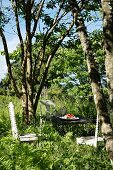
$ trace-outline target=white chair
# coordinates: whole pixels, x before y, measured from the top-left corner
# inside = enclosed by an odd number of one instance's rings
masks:
[[[99,118],[97,113],[96,125],[95,132],[95,136],[91,136],[83,137],[76,138],[76,140],[77,144],[81,144],[90,145],[96,147],[97,147],[98,142],[99,143],[102,143],[104,141],[102,137],[98,137],[98,130],[99,126],[98,128],[99,124]]]
[[[31,133],[22,135],[19,135],[18,132],[16,121],[15,117],[14,106],[12,102],[10,102],[9,105],[10,121],[11,121],[12,134],[14,138],[14,139],[18,139],[22,142],[27,142],[36,141],[38,139],[35,133]]]

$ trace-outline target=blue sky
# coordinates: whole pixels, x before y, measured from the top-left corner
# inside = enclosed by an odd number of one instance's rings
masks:
[[[5,34],[7,41],[9,52],[13,52],[16,48],[19,42],[18,36],[16,35],[15,28],[15,23],[14,19],[12,19],[9,24],[5,27]],[[1,80],[1,79],[5,77],[5,75],[7,72],[7,68],[5,60],[5,57],[4,56],[0,56],[0,82]],[[100,29],[102,25],[102,23],[100,22],[93,23],[92,21],[92,23],[88,23],[88,31],[91,32],[96,29]],[[22,34],[24,38],[25,36],[25,28],[23,22],[21,22],[22,30]],[[4,50],[3,49],[2,41],[0,38],[0,51]],[[5,5],[9,4],[8,1],[9,0],[7,0],[3,1],[4,4],[2,5],[6,4]]]
[[[19,37],[13,36],[11,36],[10,34],[6,36],[7,38],[9,52],[13,52],[14,49],[15,51],[17,44],[18,46],[18,41],[19,43],[18,38]],[[7,68],[5,60],[5,57],[4,56],[0,56],[0,82],[1,80],[1,79],[5,77],[5,75],[7,72]],[[0,40],[0,51],[3,51],[3,47],[1,39]]]
[[[12,15],[11,18],[9,19],[11,19],[8,24],[8,25],[5,26],[5,34],[7,42],[9,52],[11,53],[12,52],[15,50],[19,42],[19,41],[18,37],[16,33],[15,20]],[[5,75],[7,72],[7,68],[5,60],[5,57],[4,56],[0,56],[0,82],[1,80],[1,79],[5,77]],[[25,36],[25,28],[23,22],[21,22],[22,34],[24,38]],[[3,0],[2,2],[2,6],[9,6],[9,0]],[[3,46],[1,38],[0,39],[0,51],[3,51]]]
[[[12,30],[8,30],[8,28],[6,28],[6,32],[7,30],[10,31],[5,34],[6,36],[8,46],[9,52],[13,52],[16,48],[17,44],[18,46],[19,41],[17,36],[13,34],[10,33],[14,32]],[[5,75],[7,72],[7,68],[5,60],[5,57],[4,56],[0,56],[0,82],[1,80],[1,79],[5,77]],[[0,51],[3,51],[3,45],[1,39],[0,40]]]

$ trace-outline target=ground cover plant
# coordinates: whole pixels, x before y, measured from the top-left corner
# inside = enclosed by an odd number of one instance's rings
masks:
[[[82,169],[87,170],[93,169],[91,170],[112,170],[112,167],[108,158],[104,147],[100,147],[96,149],[94,147],[82,145],[82,146],[77,145],[73,136],[73,131],[68,129],[67,130],[66,134],[64,135],[59,134],[54,128],[51,122],[46,122],[46,120],[43,124],[42,131],[42,135],[36,145],[35,144],[21,143],[17,140],[14,140],[11,134],[10,119],[9,120],[8,105],[9,101],[12,100],[15,105],[15,109],[18,127],[20,133],[24,131],[24,132],[33,131],[38,135],[40,130],[39,121],[34,125],[36,126],[27,126],[23,128],[21,121],[22,116],[21,107],[19,100],[15,97],[0,96],[0,169],[5,170],[84,170]]]

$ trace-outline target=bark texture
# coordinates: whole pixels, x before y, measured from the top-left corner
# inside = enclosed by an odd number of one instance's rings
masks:
[[[103,43],[104,45],[105,59],[105,63],[106,73],[108,88],[110,104],[111,104],[112,114],[113,116],[113,1],[111,0],[102,0],[101,2],[102,6],[103,16],[103,35],[104,39]]]
[[[99,116],[100,121],[101,125],[101,131],[105,141],[106,150],[107,150],[109,157],[111,161],[112,164],[113,160],[113,130],[111,125],[110,120],[108,113],[107,107],[104,95],[101,88],[100,77],[98,70],[97,70],[95,61],[90,40],[87,33],[87,29],[86,29],[82,15],[81,15],[79,7],[76,1],[74,3],[71,1],[68,2],[70,3],[72,10],[73,14],[76,20],[76,27],[81,43],[83,50],[87,60],[87,65],[90,78],[91,82],[92,93],[93,93],[95,105],[96,107],[97,113]]]
[[[28,103],[27,101],[28,107],[28,119],[30,123],[33,119],[34,112],[33,111],[33,97],[32,82],[32,45],[31,30],[31,15],[32,5],[32,1],[30,0],[28,0],[26,8],[26,20],[25,18],[26,24],[26,58],[27,62],[26,60],[27,67],[26,69],[27,73],[26,78],[27,82],[26,80],[27,86],[27,91]]]
[[[106,75],[107,79],[108,90],[110,103],[112,112],[112,117],[113,115],[113,1],[111,0],[101,0],[103,15],[103,30],[104,44],[105,60]],[[112,138],[108,137],[108,139],[106,145],[106,149],[108,150],[112,164],[113,164],[113,142]]]

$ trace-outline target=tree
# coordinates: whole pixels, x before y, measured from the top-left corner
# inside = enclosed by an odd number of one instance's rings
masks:
[[[113,6],[113,1],[109,0],[108,1],[104,0],[101,1],[102,6],[103,18],[103,42],[105,57],[105,64],[106,72],[107,82],[109,97],[110,102],[112,111],[112,116],[113,114],[113,28],[112,30],[113,24],[113,16],[112,12]]]
[[[81,9],[79,5],[78,1],[73,1],[69,0],[69,3],[72,9],[73,16],[75,17],[76,21],[75,20],[76,27],[81,43],[84,53],[86,57],[88,70],[91,82],[92,93],[93,93],[95,105],[96,106],[97,114],[99,114],[101,125],[101,129],[105,142],[106,149],[108,153],[112,164],[113,164],[113,130],[111,125],[106,102],[105,97],[103,93],[100,79],[100,75],[97,69],[94,56],[92,49],[92,45],[88,35],[86,25],[85,27],[84,17]],[[112,78],[111,80],[112,74],[112,73],[109,68],[110,65],[112,64],[112,60],[110,60],[111,64],[109,62],[109,67],[108,64],[108,60],[111,59],[112,57],[112,52],[113,46],[112,42],[113,32],[112,33],[113,20],[112,9],[113,11],[112,1],[110,0],[109,2],[103,0],[102,2],[104,21],[104,27],[103,31],[104,37],[104,46],[107,58],[106,56],[106,60],[107,62],[106,67],[108,80],[109,85],[111,84],[112,85]],[[85,3],[81,3],[84,8],[85,11]],[[110,97],[112,100],[112,92],[110,92]],[[90,9],[91,2],[88,3],[90,4],[86,4],[89,6]],[[109,88],[111,91],[112,87],[111,89],[112,86],[108,86],[111,88]],[[97,1],[94,2],[96,2],[95,5],[97,4]],[[93,6],[95,9],[96,10],[95,6]],[[111,75],[111,76],[110,78],[109,75]]]
[[[15,19],[17,33],[20,43],[20,51],[19,56],[21,59],[21,78],[22,86],[20,90],[16,83],[14,75],[12,71],[12,65],[10,61],[10,57],[8,49],[7,41],[5,35],[5,13],[1,12],[3,16],[0,20],[0,36],[1,36],[4,48],[4,52],[8,69],[8,73],[17,97],[21,99],[22,103],[23,111],[24,122],[28,124],[35,118],[37,106],[42,89],[47,76],[49,67],[52,60],[56,52],[66,36],[68,35],[74,24],[74,20],[68,10],[64,10],[63,7],[67,5],[65,1],[50,1],[46,2],[45,0],[36,1],[32,0],[21,1],[13,0],[10,2],[13,8],[8,8],[9,13],[13,11]],[[21,19],[25,24],[26,36],[25,41],[22,36]],[[39,48],[36,47],[35,52],[32,47],[34,38],[39,44]],[[65,18],[70,17],[69,21],[65,24],[63,23],[63,19],[67,19]],[[40,30],[40,22],[42,23],[43,29]],[[54,14],[51,12],[54,11]],[[9,17],[7,21],[8,23]]]

